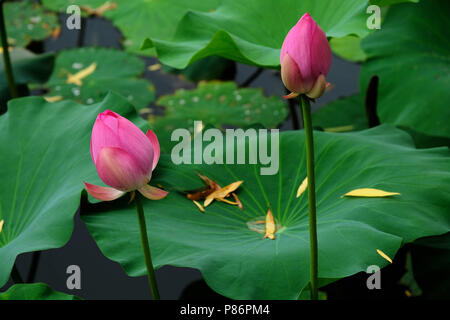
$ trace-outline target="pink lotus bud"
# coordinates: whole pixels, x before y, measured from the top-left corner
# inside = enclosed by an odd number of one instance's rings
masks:
[[[294,27],[288,33],[282,45],[280,57],[282,81],[286,87],[292,93],[285,98],[292,98],[304,93],[311,98],[318,98],[323,94],[327,86],[325,78],[329,71],[332,59],[331,50],[328,41],[324,32],[308,13],[305,13]]]
[[[91,142],[91,155],[99,176],[103,182],[113,188],[97,186],[87,183],[85,183],[86,190],[94,197],[100,200],[107,201],[113,200],[121,196],[126,192],[137,190],[150,199],[159,199],[166,196],[168,192],[146,185],[150,180],[153,170],[156,166],[159,159],[160,153],[159,143],[155,134],[149,130],[146,135],[136,126],[127,119],[112,111],[107,110],[98,115],[92,131]]]

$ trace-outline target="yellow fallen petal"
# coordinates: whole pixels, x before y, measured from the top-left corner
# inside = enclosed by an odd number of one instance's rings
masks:
[[[48,96],[43,98],[48,102],[52,103],[55,102],[60,101],[64,98],[61,96]]]
[[[413,296],[412,295],[411,291],[410,291],[406,289],[405,291],[404,291],[406,296],[409,297]]]
[[[308,182],[307,176],[302,182],[297,191],[297,193],[296,197],[299,198],[307,188]]]
[[[269,209],[267,214],[266,217],[266,231],[265,235],[263,239],[268,238],[272,240],[276,239],[275,238],[274,234],[276,231],[276,227],[273,215],[270,209]]]
[[[75,84],[79,86],[83,85],[82,84],[82,80],[86,77],[93,73],[97,67],[97,63],[94,62],[88,67],[80,71],[73,75],[69,73],[68,75],[68,79],[66,81],[67,84]]]
[[[205,212],[205,211],[201,204],[194,200],[193,201],[193,202],[198,208],[201,212]]]
[[[149,71],[156,71],[161,69],[162,65],[159,63],[155,63],[157,64],[150,65],[148,68]]]
[[[400,193],[394,192],[389,192],[377,189],[369,188],[362,188],[360,189],[356,189],[344,194],[344,196],[361,197],[387,197],[395,195],[400,195]]]
[[[388,256],[382,251],[378,249],[376,250],[379,255],[391,263],[392,263],[392,261],[390,257]]]
[[[243,182],[244,181],[238,181],[230,184],[220,189],[213,192],[207,196],[204,203],[204,207],[207,207],[214,199],[219,198],[224,198],[230,193],[236,190]]]
[[[224,198],[216,198],[216,200],[222,202],[232,205],[238,205],[238,203],[236,202],[231,201]]]
[[[353,125],[347,125],[345,126],[334,127],[326,128],[325,127],[324,131],[329,132],[344,132],[353,130],[356,127]]]
[[[4,220],[1,220],[0,223],[0,233],[1,233],[3,228],[4,222]]]

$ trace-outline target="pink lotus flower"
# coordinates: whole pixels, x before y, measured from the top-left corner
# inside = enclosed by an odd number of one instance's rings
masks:
[[[88,193],[95,198],[104,201],[110,201],[118,198],[127,192],[133,192],[137,190],[148,199],[157,200],[164,198],[168,192],[148,185],[153,171],[157,164],[160,156],[160,149],[158,140],[155,134],[149,129],[146,135],[136,126],[127,119],[112,111],[107,110],[98,115],[92,131],[91,140],[91,155],[101,180],[111,187],[105,187],[93,185],[85,182],[85,186]]]
[[[294,27],[288,33],[282,45],[280,57],[282,81],[286,87],[292,93],[284,98],[293,98],[301,94],[305,94],[312,99],[320,97],[325,91],[328,85],[325,78],[329,71],[332,59],[331,50],[328,41],[324,32],[308,13],[305,13]]]

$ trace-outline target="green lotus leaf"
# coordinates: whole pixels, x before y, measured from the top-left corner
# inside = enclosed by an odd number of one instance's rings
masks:
[[[125,38],[123,43],[127,51],[140,54],[154,55],[154,50],[140,50],[143,40],[150,35],[164,39],[168,39],[172,37],[178,23],[184,15],[190,10],[204,11],[206,12],[216,8],[220,0],[167,0],[159,1],[137,0],[116,0],[112,1],[102,0],[71,0],[70,4],[75,5],[79,5],[84,13],[83,7],[88,7],[92,9],[96,9],[106,4],[115,4],[115,6],[111,7],[101,15],[111,20],[116,27],[121,31]],[[67,0],[43,0],[43,5],[52,10],[65,12],[68,5]]]
[[[366,10],[368,2],[364,0],[344,0],[340,1],[322,0],[286,1],[282,2],[275,0],[249,0],[244,3],[239,0],[225,0],[214,12],[207,12],[189,11],[180,22],[174,37],[169,40],[155,35],[148,34],[143,48],[150,48],[155,47],[159,58],[163,63],[173,67],[182,69],[191,63],[203,57],[217,55],[246,64],[277,68],[280,63],[279,55],[282,43],[287,33],[297,22],[305,12],[309,12],[326,33],[328,37],[343,37],[350,34],[365,36],[368,32],[366,21],[367,17]]]
[[[447,40],[450,36],[447,16],[439,13],[449,12],[450,8],[450,1],[441,0],[420,1],[416,4],[401,4],[391,7],[381,29],[370,35],[362,41],[362,48],[368,54],[368,59],[362,67],[360,81],[360,88],[365,89],[372,75],[378,75],[380,80],[378,100],[378,115],[382,123],[390,123],[411,128],[421,133],[433,136],[450,137],[450,128],[447,122],[450,117],[450,109],[447,104],[450,99],[450,93],[448,86],[450,79],[449,67],[450,63],[450,44]]]
[[[329,43],[332,51],[340,57],[347,60],[354,62],[362,62],[366,60],[367,56],[360,46],[362,39],[356,36],[350,35],[351,36],[346,36],[342,38],[332,38]]]
[[[11,100],[8,105],[8,111],[0,117],[0,202],[0,220],[4,221],[3,229],[0,235],[0,288],[7,282],[14,262],[17,256],[22,253],[61,247],[69,240],[73,229],[73,217],[79,205],[81,191],[84,189],[83,180],[101,184],[89,153],[90,137],[92,127],[98,113],[110,109],[137,122],[138,118],[133,107],[123,98],[111,93],[99,104],[83,106],[71,101],[66,101],[50,104],[40,97],[30,97]]]
[[[7,2],[4,3],[4,10],[5,22],[7,30],[8,43],[10,46],[25,47],[32,41],[41,41],[48,37],[59,27],[58,19],[55,13],[47,12],[36,2],[28,0],[23,1]]]
[[[306,175],[304,131],[280,133],[279,172],[275,175],[260,175],[260,169],[266,165],[252,164],[174,165],[168,155],[161,158],[152,178],[152,184],[164,187],[171,192],[165,199],[157,201],[145,201],[144,206],[149,232],[149,239],[155,266],[171,265],[198,268],[209,286],[220,294],[236,299],[296,299],[309,282],[309,241],[307,199],[306,192],[296,199],[296,192]],[[406,133],[391,126],[386,125],[354,133],[339,133],[315,132],[318,236],[319,250],[319,276],[323,284],[367,269],[371,265],[385,266],[388,262],[377,253],[378,248],[395,260],[395,254],[402,245],[423,236],[442,234],[450,230],[449,204],[450,170],[449,152],[447,148],[416,150],[411,139]],[[113,204],[103,203],[94,205],[83,202],[81,209],[82,218],[102,252],[110,259],[121,264],[129,276],[143,276],[146,271],[139,239],[139,230],[134,205],[124,198]],[[206,175],[223,186],[238,180],[244,181],[236,192],[245,209],[215,201],[202,212],[179,190],[191,190],[203,186],[196,172]],[[274,240],[263,239],[263,235],[248,227],[256,220],[264,219],[269,206],[279,226]],[[363,186],[401,193],[388,198],[355,198],[341,197],[347,192]],[[243,141],[236,143],[238,150],[244,150]],[[254,138],[246,139],[246,146],[256,142]],[[232,147],[225,152],[237,153]],[[222,159],[226,156],[218,151]]]
[[[9,288],[6,292],[0,293],[0,300],[81,300],[78,297],[53,290],[47,284],[41,283],[34,283],[32,284],[16,284]]]
[[[114,49],[98,48],[78,48],[60,52],[56,60],[53,73],[47,84],[50,90],[47,96],[54,96],[73,100],[85,104],[91,104],[97,102],[102,101],[109,91],[114,91],[124,96],[137,108],[143,108],[148,106],[155,98],[155,93],[153,85],[148,80],[137,77],[145,71],[145,63],[138,57],[128,53]],[[76,83],[69,81],[70,77],[90,68],[94,69],[92,73],[88,73],[85,77],[80,78],[81,83]]]
[[[201,83],[193,90],[178,89],[175,94],[161,97],[156,104],[164,107],[165,116],[151,116],[149,120],[150,126],[158,135],[161,147],[164,152],[169,152],[175,143],[171,141],[172,131],[177,128],[186,128],[194,132],[194,121],[202,121],[203,125],[210,125],[222,129],[232,126],[239,127],[247,127],[259,124],[267,128],[275,128],[284,121],[288,114],[286,103],[276,96],[265,97],[260,89],[248,88],[238,89],[234,82],[220,82],[214,81]]]

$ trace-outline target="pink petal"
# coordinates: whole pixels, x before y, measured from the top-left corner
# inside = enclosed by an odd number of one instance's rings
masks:
[[[295,61],[291,58],[289,54],[285,54],[281,67],[281,74],[282,80],[284,84],[287,89],[294,93],[304,93],[305,89],[303,85],[302,75]]]
[[[151,200],[158,200],[162,199],[167,196],[168,192],[167,192],[163,190],[146,184],[137,190],[142,194],[142,195]]]
[[[322,96],[326,89],[327,84],[325,76],[322,74],[320,74],[315,83],[312,89],[308,92],[306,94],[309,98],[314,99],[318,98],[321,96]]]
[[[321,74],[325,76],[327,75],[330,69],[332,61],[332,54],[330,46],[328,41],[326,35],[322,29],[317,25],[312,36],[311,50],[312,64],[312,75],[316,78]]]
[[[154,155],[152,144],[144,133],[135,125],[132,122],[116,113],[109,110],[107,110],[98,115],[92,131],[91,142],[91,153],[94,163],[97,161],[100,151],[105,147],[119,148],[134,156],[140,167],[148,167],[151,172]]]
[[[149,167],[142,167],[138,160],[132,155],[126,151],[120,148],[105,147],[100,150],[96,163],[98,173],[103,182],[113,188],[123,191],[131,191],[137,189],[150,181],[151,173],[151,163]]]
[[[152,145],[154,154],[153,161],[152,170],[154,170],[159,160],[160,156],[160,147],[159,142],[156,135],[153,131],[149,130],[148,130],[146,135],[150,141]]]
[[[87,192],[93,197],[99,200],[104,201],[110,201],[114,200],[118,198],[124,194],[124,192],[117,190],[113,188],[99,186],[84,182]]]

